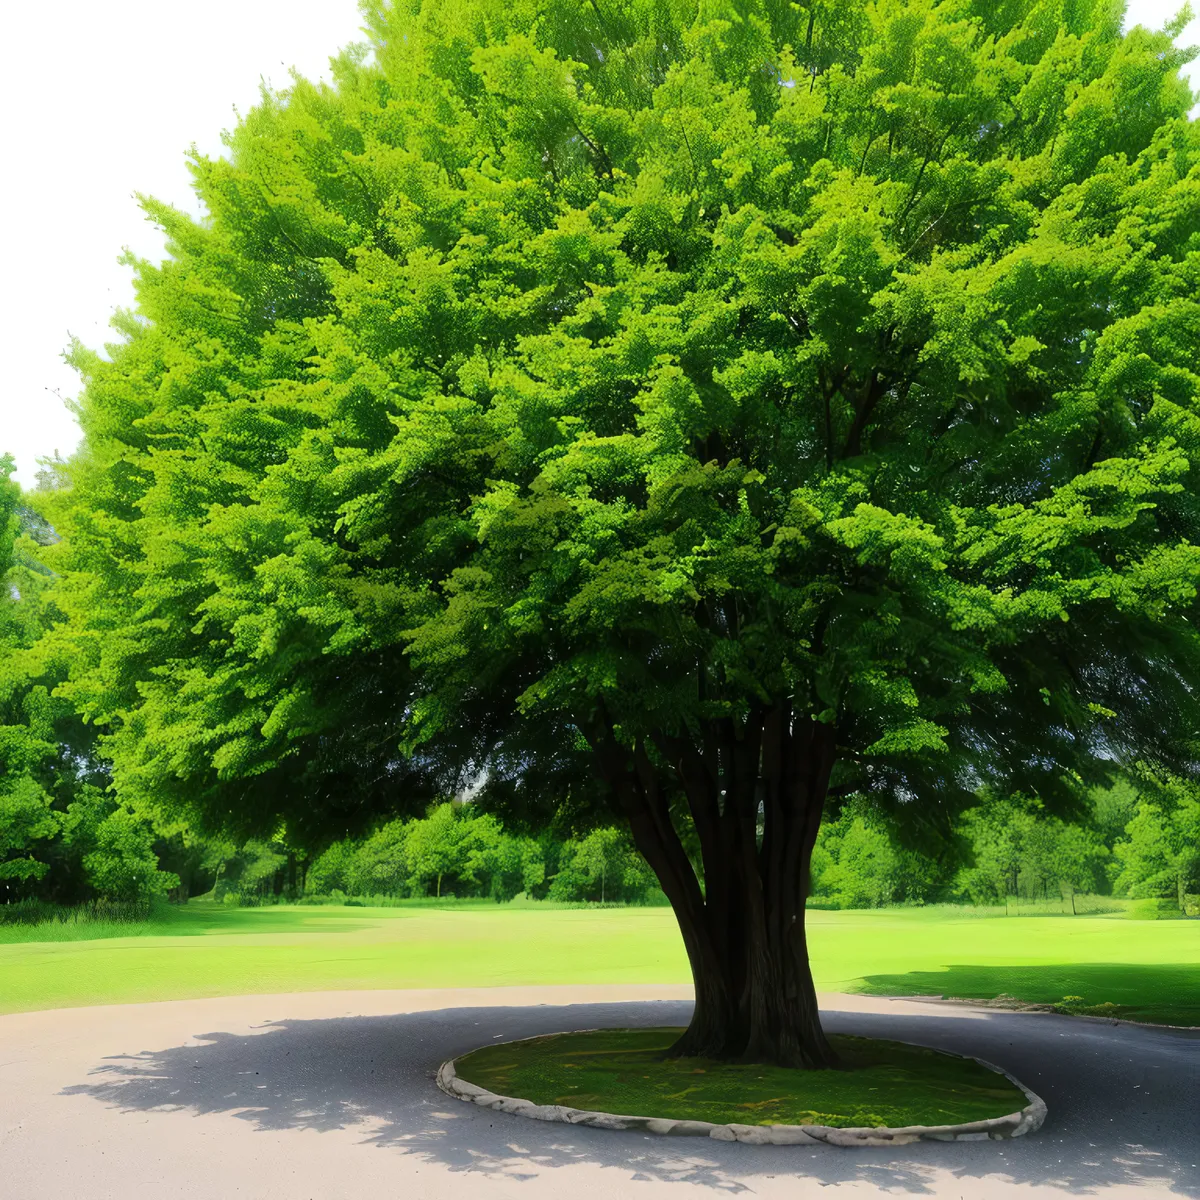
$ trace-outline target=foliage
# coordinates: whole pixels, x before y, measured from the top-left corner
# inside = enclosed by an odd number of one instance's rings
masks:
[[[25,580],[18,543],[20,532],[20,489],[9,477],[16,467],[11,456],[0,456],[0,890],[8,901],[24,882],[42,880],[49,868],[40,853],[42,844],[60,832],[57,817],[51,810],[51,798],[44,786],[44,773],[38,770],[55,750],[47,735],[45,713],[30,713],[30,704],[43,696],[31,697],[20,656],[30,643],[28,603],[23,603],[22,586]]]
[[[357,895],[404,895],[407,889],[409,874],[406,852],[408,831],[405,822],[393,821],[384,826],[355,850],[350,842],[339,843],[346,848],[344,856],[336,846],[325,854],[334,854],[334,865],[325,864],[325,856],[318,860],[314,891],[328,883],[332,887],[342,886],[346,892]],[[336,865],[339,861],[345,864],[339,873]]]
[[[436,895],[440,896],[443,876],[461,861],[461,835],[452,808],[446,804],[434,809],[426,820],[414,823],[405,843],[413,878],[424,891],[436,881]]]
[[[345,839],[330,846],[308,869],[306,890],[310,895],[338,891],[357,896],[483,896],[505,902],[520,894],[561,900],[643,900],[654,879],[622,833],[612,828],[594,830],[581,840],[534,839],[508,832],[494,816],[471,805],[444,804],[433,806],[425,818],[389,821],[363,840]]]
[[[837,820],[824,823],[817,839],[812,858],[811,894],[821,905],[842,908],[869,908],[895,903],[921,903],[938,898],[946,889],[946,864],[899,845],[893,831],[886,828],[866,805],[845,805]]]
[[[1124,833],[1128,823],[1133,816],[1139,797],[1138,791],[1130,777],[1119,777],[1111,787],[1093,789],[1089,796],[1091,814],[1089,823],[1104,843],[1111,849]]]
[[[240,820],[290,811],[311,824],[412,783],[490,763],[497,786],[529,768],[517,750],[536,739],[539,772],[569,766],[603,716],[624,743],[683,733],[787,697],[797,713],[835,724],[859,783],[884,799],[918,795],[904,819],[942,828],[973,769],[1051,794],[1068,764],[1094,776],[1096,743],[1168,758],[1194,703],[1177,673],[1195,659],[1188,619],[1200,567],[1193,532],[1191,167],[1199,146],[1169,35],[1120,31],[1108,6],[1085,4],[1055,18],[1034,5],[900,3],[811,14],[765,3],[710,5],[698,16],[627,0],[606,21],[573,3],[458,2],[373,10],[373,55],[340,57],[333,84],[267,95],[230,136],[230,159],[194,161],[205,223],[146,200],[172,241],[169,263],[135,263],[141,320],[122,317],[111,363],[79,350],[88,451],[72,464],[58,511],[69,545],[57,559],[82,664],[70,694],[107,728],[118,781],[126,792],[229,807]]]
[[[225,838],[212,838],[202,843],[203,854],[202,867],[212,875],[212,898],[228,904],[252,904],[275,898],[284,887],[283,869],[294,862],[293,853],[279,836],[272,838],[250,838],[239,844]]]
[[[521,894],[532,897],[543,893],[546,870],[543,845],[528,837],[515,837],[505,832],[495,817],[485,813],[472,818],[466,837],[461,841],[466,853],[461,877],[468,887],[475,886],[480,892],[498,901],[508,901]]]
[[[963,828],[971,849],[972,864],[959,871],[954,890],[976,903],[1004,903],[1012,895],[1031,899],[1055,895],[1072,896],[1077,891],[1099,891],[1105,884],[1104,870],[1110,852],[1099,834],[1087,825],[1068,823],[1042,812],[1039,802],[1019,796],[1003,799],[988,794],[981,805],[964,813]]]
[[[0,458],[0,577],[6,576],[13,563],[13,549],[18,527],[17,515],[20,499],[20,487],[10,478],[15,469],[15,462],[11,455],[3,454]]]
[[[556,900],[643,901],[659,890],[654,875],[630,843],[627,834],[615,827],[595,829],[579,841],[569,840],[560,849],[557,871],[549,888],[549,898]]]
[[[20,776],[0,793],[0,880],[7,891],[9,882],[43,878],[50,866],[34,855],[36,844],[57,835],[60,826],[50,807],[50,796],[29,776]]]
[[[154,838],[153,832],[146,821],[124,808],[118,808],[101,821],[95,832],[94,848],[85,856],[84,861],[90,882],[100,896],[117,901],[135,901],[165,894],[180,883],[178,876],[160,870],[153,846]]]
[[[309,866],[305,880],[307,890],[316,894],[328,894],[335,891],[345,893],[353,890],[350,880],[350,873],[356,850],[355,843],[347,838],[332,844]]]
[[[582,830],[624,818],[676,909],[698,978],[695,1036],[684,1050],[829,1064],[797,923],[827,791],[868,796],[887,829],[943,853],[982,782],[1065,814],[1124,765],[1193,774],[1199,722],[1200,432],[1196,367],[1200,134],[1174,33],[1122,28],[1109,0],[896,0],[799,6],[773,1],[408,0],[368,8],[370,49],[337,58],[331,83],[268,93],[228,137],[228,158],[192,161],[203,220],[145,200],[170,242],[166,263],[134,262],[137,312],[120,315],[110,358],[77,348],[84,443],[54,501],[56,600],[68,618],[47,642],[74,662],[58,692],[101,728],[120,797],[263,838],[283,824],[300,845],[363,830],[485,780],[479,803],[540,828],[563,806]],[[411,835],[412,874],[436,890],[454,857],[449,824]],[[1032,889],[1091,870],[1084,842],[1051,868],[1038,826],[1022,834]],[[865,822],[846,853],[875,855]]]
[[[76,903],[94,894],[82,860],[88,846],[77,830],[82,810],[93,803],[106,774],[93,752],[94,736],[68,702],[56,694],[56,685],[67,675],[68,661],[43,638],[59,617],[53,594],[53,578],[38,557],[56,536],[33,511],[9,476],[14,466],[9,456],[0,458],[0,897],[9,902],[21,897],[36,902]]]
[[[1120,868],[1113,887],[1118,893],[1141,899],[1171,898],[1180,912],[1188,912],[1190,893],[1200,892],[1200,798],[1194,788],[1177,779],[1151,780],[1155,787],[1152,797],[1140,799],[1126,828],[1127,839],[1117,844],[1115,854]]]

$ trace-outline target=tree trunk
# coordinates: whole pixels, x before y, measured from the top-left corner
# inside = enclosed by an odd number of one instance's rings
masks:
[[[834,759],[833,729],[809,718],[796,716],[784,704],[737,725],[727,721],[708,731],[702,749],[689,739],[655,738],[660,763],[652,761],[644,744],[626,750],[609,737],[595,739],[602,769],[626,812],[636,845],[658,877],[677,917],[693,975],[696,1001],[690,1025],[671,1051],[674,1055],[749,1060],[810,1069],[836,1066],[837,1058],[823,1033],[809,964],[804,921],[811,859]],[[703,889],[671,820],[670,800],[685,797],[701,844]]]

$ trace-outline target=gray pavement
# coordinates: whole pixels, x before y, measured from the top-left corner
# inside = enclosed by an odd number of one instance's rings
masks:
[[[571,1028],[686,1023],[686,1000],[630,996],[679,996],[681,989],[632,987],[308,994],[67,1010],[0,1017],[0,1196],[5,1200],[239,1196],[331,1198],[367,1196],[520,1198],[763,1196],[1031,1198],[1078,1196],[1200,1198],[1200,1034],[857,997],[822,997],[830,1031],[896,1038],[983,1057],[1011,1071],[1046,1100],[1050,1112],[1041,1132],[1014,1141],[915,1145],[897,1148],[761,1147],[544,1124],[450,1100],[435,1088],[438,1064],[485,1042]]]

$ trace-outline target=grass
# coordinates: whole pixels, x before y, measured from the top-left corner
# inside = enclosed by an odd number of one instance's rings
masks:
[[[902,1043],[844,1036],[830,1038],[847,1069],[810,1072],[757,1064],[666,1058],[665,1052],[682,1030],[662,1029],[605,1030],[560,1034],[482,1048],[459,1059],[455,1066],[460,1077],[502,1095],[616,1114],[756,1125],[784,1124],[865,1127],[951,1124],[1003,1116],[1023,1109],[1028,1099],[1008,1079],[968,1059]]]
[[[670,909],[515,907],[457,901],[453,905],[389,907],[286,906],[240,909],[202,903],[156,909],[149,921],[137,926],[0,926],[0,1012],[238,994],[344,989],[611,983],[687,983],[691,975]],[[1031,1002],[1057,1003],[1073,995],[1086,1007],[1112,1003],[1141,1020],[1200,1025],[1200,925],[1186,921],[1133,922],[1118,916],[1040,916],[982,920],[969,910],[898,909],[810,914],[810,945],[817,988],[827,991],[991,997],[1006,993]]]

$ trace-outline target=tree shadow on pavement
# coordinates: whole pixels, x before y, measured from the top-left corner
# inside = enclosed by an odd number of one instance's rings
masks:
[[[691,1005],[672,1002],[521,1008],[469,1008],[388,1016],[282,1021],[248,1035],[214,1032],[193,1044],[106,1060],[94,1068],[92,1080],[63,1089],[130,1111],[175,1110],[182,1115],[231,1114],[264,1131],[360,1129],[364,1143],[415,1156],[450,1170],[515,1181],[579,1162],[613,1169],[612,1193],[632,1181],[678,1181],[731,1193],[755,1190],[755,1182],[777,1175],[826,1185],[857,1182],[900,1194],[929,1195],[950,1180],[966,1195],[978,1195],[981,1179],[1055,1186],[1065,1194],[1082,1195],[1107,1186],[1148,1189],[1156,1196],[1200,1197],[1195,1111],[1200,1041],[1187,1035],[1027,1015],[946,1016],[826,1013],[829,1030],[892,1037],[974,1054],[1006,1067],[1046,1099],[1051,1114],[1040,1133],[1011,1141],[917,1144],[896,1148],[764,1147],[589,1129],[495,1113],[445,1096],[433,1081],[439,1063],[488,1042],[568,1029],[685,1024]]]
[[[1057,1003],[1065,997],[1080,997],[1086,1005],[1117,1005],[1122,1018],[1185,1026],[1200,1026],[1200,961],[1159,965],[1119,963],[1046,964],[985,966],[955,965],[930,971],[917,971],[865,977],[861,991],[875,996],[936,995],[957,998],[993,998],[1004,994],[1039,1003]],[[1196,939],[1200,945],[1200,925]]]

